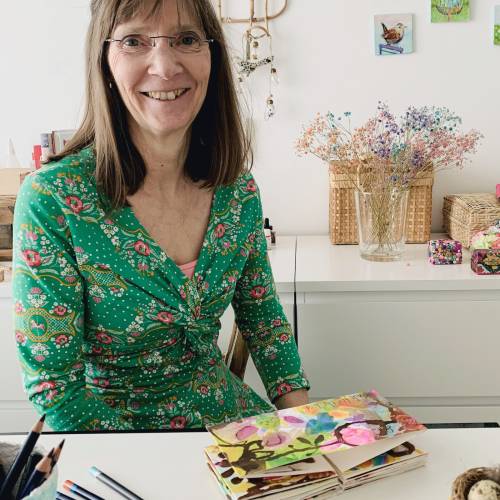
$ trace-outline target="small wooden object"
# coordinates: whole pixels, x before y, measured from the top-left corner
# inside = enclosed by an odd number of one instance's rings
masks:
[[[14,207],[16,199],[16,195],[0,195],[0,260],[12,260],[12,253],[13,241],[12,228],[14,211]]]

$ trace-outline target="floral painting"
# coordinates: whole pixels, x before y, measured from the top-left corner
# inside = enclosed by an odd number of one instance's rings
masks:
[[[431,20],[433,23],[446,22],[461,22],[470,20],[470,0],[431,0]]]
[[[494,44],[496,45],[500,45],[500,5],[498,5],[494,7]]]
[[[376,55],[399,55],[413,52],[413,18],[412,14],[390,14],[388,15],[377,15],[374,17],[375,49]]]
[[[335,453],[415,431],[424,431],[425,427],[374,391],[359,393],[339,398],[320,401],[297,407],[280,410],[210,427],[208,429],[214,437],[220,450],[224,453],[238,475],[243,476],[251,472],[271,469],[314,456]]]

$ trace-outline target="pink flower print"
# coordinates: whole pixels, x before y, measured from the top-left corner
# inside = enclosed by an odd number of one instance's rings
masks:
[[[275,448],[280,447],[289,442],[292,439],[289,435],[282,432],[273,432],[264,436],[262,440],[262,444],[267,448]]]
[[[112,337],[107,334],[107,333],[101,331],[96,334],[96,336],[97,340],[102,343],[104,344],[108,344],[112,343]]]
[[[74,276],[67,276],[65,279],[66,282],[71,283],[75,282],[76,281],[76,277]]]
[[[23,307],[21,303],[20,302],[16,302],[15,307],[15,312],[18,313],[18,314],[23,312]]]
[[[255,233],[250,233],[250,235],[248,237],[249,242],[252,243],[255,241]]]
[[[229,276],[228,279],[229,282],[232,283],[236,282],[236,277],[234,276]]]
[[[181,297],[181,298],[186,299],[187,296],[185,291],[183,287],[181,287],[179,293]]]
[[[135,251],[141,255],[147,256],[151,254],[150,248],[148,244],[141,240],[139,240],[134,243],[134,247]]]
[[[99,303],[102,302],[102,298],[100,297],[93,296],[92,298],[95,303]]]
[[[280,318],[276,319],[275,318],[272,322],[272,324],[274,327],[278,327],[281,326],[282,322]]]
[[[280,396],[288,393],[291,392],[292,388],[290,384],[286,383],[281,383],[277,388],[278,395],[280,395]]]
[[[58,345],[65,345],[69,340],[68,336],[63,334],[61,334],[55,338],[55,343]]]
[[[30,293],[33,294],[38,294],[42,293],[42,290],[41,289],[37,287],[34,287],[30,289]]]
[[[65,200],[67,205],[73,212],[73,213],[77,214],[81,212],[83,208],[83,204],[82,200],[78,197],[74,195],[70,195],[65,198]]]
[[[113,224],[113,220],[109,219],[109,218],[105,219],[104,218],[104,223],[108,225],[112,225]]]
[[[27,265],[31,267],[37,267],[41,265],[41,258],[39,252],[32,250],[28,249],[22,251],[22,256]]]
[[[174,318],[172,314],[172,313],[165,311],[160,311],[156,316],[158,320],[166,324],[172,323]]]
[[[105,270],[109,270],[110,268],[110,266],[106,264],[102,263],[97,263],[96,266],[98,269]]]
[[[170,339],[164,344],[167,347],[169,347],[176,344],[178,339],[175,337],[174,337]]]
[[[252,425],[246,425],[237,431],[235,435],[238,440],[245,440],[249,437],[256,433],[258,430],[258,428]]]
[[[204,395],[210,394],[209,393],[210,391],[208,386],[204,385],[201,385],[199,388],[199,392]]]
[[[61,216],[57,216],[56,221],[57,219],[57,223],[61,226],[63,226],[65,222],[65,220],[64,216],[60,215]]]
[[[63,316],[66,313],[67,309],[66,307],[59,305],[55,307],[54,308],[54,313],[59,316]]]
[[[108,387],[110,385],[110,381],[108,379],[100,378],[94,378],[93,381],[94,385],[104,388]]]
[[[46,399],[50,401],[55,398],[58,393],[58,391],[56,390],[50,390],[45,396]]]
[[[103,347],[101,346],[94,346],[96,345],[92,346],[92,352],[95,354],[101,354],[103,351]]]
[[[289,336],[288,335],[284,333],[285,334],[279,335],[281,336],[279,338],[280,342],[284,343],[288,341],[289,340]]]
[[[38,239],[38,235],[32,231],[27,231],[26,234],[26,238],[31,240],[34,241]]]
[[[215,227],[214,232],[215,236],[218,238],[220,238],[224,236],[225,232],[225,228],[224,224],[220,223]]]
[[[22,344],[25,342],[26,338],[24,334],[18,331],[16,331],[15,336],[17,343]]]
[[[255,192],[256,190],[255,180],[251,179],[247,182],[246,186],[246,190],[250,192]]]
[[[195,319],[197,319],[201,317],[201,307],[199,304],[197,307],[196,305],[193,311],[193,315]]]
[[[225,248],[229,248],[230,246],[230,242],[228,241],[224,241],[223,243],[223,247]]]
[[[74,248],[75,253],[84,253],[84,249],[81,247],[78,246]]]
[[[352,425],[341,430],[340,433],[344,441],[348,444],[354,445],[354,446],[367,444],[375,441],[375,437],[374,432],[370,429],[362,426]]]
[[[146,264],[142,263],[138,263],[138,269],[142,271],[144,271],[148,270],[149,266]]]
[[[181,358],[181,362],[185,363],[192,359],[194,355],[193,352],[189,351],[187,351]]]
[[[34,358],[35,360],[39,362],[43,362],[45,360],[45,356],[41,355],[36,355]]]
[[[43,381],[35,386],[35,391],[36,393],[40,393],[45,391],[54,389],[56,386],[55,382],[51,381]]]
[[[131,332],[130,335],[133,337],[138,337],[142,334],[138,331],[133,331],[135,332]]]
[[[182,416],[176,416],[171,419],[170,424],[170,428],[175,429],[182,429],[185,427],[186,423],[186,417]]]
[[[262,286],[255,286],[250,292],[251,297],[257,299],[262,298],[264,295],[266,291],[266,289]]]

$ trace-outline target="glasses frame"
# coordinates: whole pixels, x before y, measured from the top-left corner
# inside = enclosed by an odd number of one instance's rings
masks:
[[[108,38],[104,40],[105,43],[118,42],[122,42],[127,38],[136,36],[137,37],[144,37],[150,39],[151,45],[147,48],[152,48],[156,47],[156,39],[160,39],[164,38],[168,40],[170,48],[177,50],[181,53],[187,54],[200,52],[202,47],[200,45],[200,49],[192,51],[184,51],[177,49],[173,45],[175,40],[177,40],[180,36],[193,32],[186,31],[188,32],[182,32],[176,35],[162,35],[152,36],[134,33],[126,35],[122,39],[118,39]],[[209,45],[215,42],[215,39],[200,38],[200,44],[205,44]]]

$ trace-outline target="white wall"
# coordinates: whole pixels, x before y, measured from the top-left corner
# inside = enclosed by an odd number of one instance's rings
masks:
[[[478,128],[485,136],[479,151],[465,170],[444,172],[437,176],[434,191],[433,229],[440,230],[443,194],[455,192],[492,191],[500,179],[500,139],[495,122],[500,110],[500,47],[492,45],[493,8],[500,0],[472,0],[472,20],[466,23],[446,24],[430,24],[430,0],[290,0],[288,10],[271,24],[276,62],[281,81],[276,97],[277,115],[267,122],[263,120],[264,101],[267,96],[267,72],[262,69],[251,84],[257,145],[256,151],[255,174],[261,188],[265,211],[279,232],[286,234],[328,233],[328,203],[327,170],[316,158],[297,158],[292,146],[303,125],[319,111],[352,111],[355,127],[374,112],[379,99],[386,100],[395,111],[400,112],[409,104],[448,106],[463,117],[465,128]],[[25,164],[29,162],[32,143],[37,143],[40,131],[76,127],[83,102],[83,45],[88,16],[89,0],[17,0],[3,3],[0,9],[2,37],[9,49],[2,51],[0,82],[0,158],[6,153],[8,137],[14,140],[20,160]],[[373,14],[413,13],[415,53],[404,56],[375,57],[373,45]],[[248,2],[243,0],[224,0],[225,14],[235,17],[246,14]],[[240,48],[243,25],[231,25],[226,28],[232,45]],[[270,0],[272,10],[280,6],[282,0]],[[256,0],[257,7],[261,7],[264,0]]]

